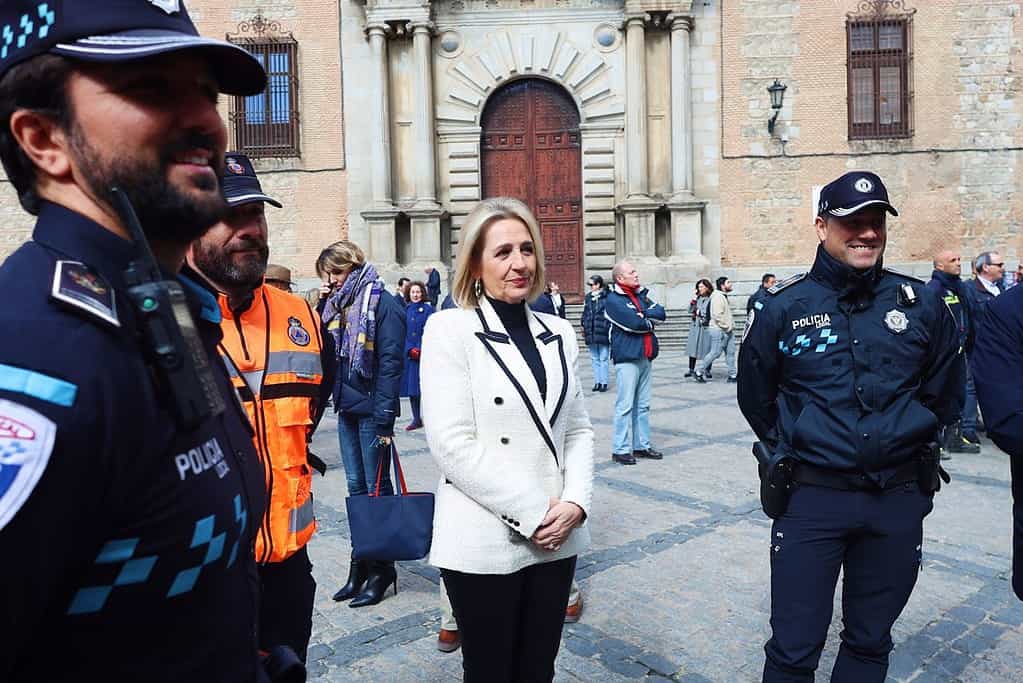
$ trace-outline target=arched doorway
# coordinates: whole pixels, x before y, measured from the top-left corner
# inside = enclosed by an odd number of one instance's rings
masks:
[[[511,83],[496,91],[486,105],[482,118],[482,191],[484,197],[509,196],[523,200],[539,220],[545,250],[547,281],[557,282],[568,301],[579,302],[583,293],[583,265],[581,141],[578,110],[571,98],[560,86],[542,79],[523,79]]]

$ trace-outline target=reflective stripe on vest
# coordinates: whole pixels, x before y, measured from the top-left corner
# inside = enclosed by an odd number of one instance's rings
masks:
[[[297,533],[306,528],[314,522],[314,516],[313,497],[310,495],[300,507],[290,510],[289,531],[293,533]]]
[[[244,403],[256,430],[255,444],[263,465],[269,500],[256,540],[256,560],[261,563],[282,561],[305,545],[316,529],[311,491],[312,471],[307,462],[307,431],[311,427],[314,408],[313,399],[318,397],[323,376],[320,358],[321,343],[319,321],[303,299],[265,286],[255,290],[253,302],[247,310],[236,316],[228,307],[226,297],[219,298],[223,315],[221,353],[233,383]],[[306,334],[288,334],[297,320]],[[301,346],[295,340],[308,342]]]

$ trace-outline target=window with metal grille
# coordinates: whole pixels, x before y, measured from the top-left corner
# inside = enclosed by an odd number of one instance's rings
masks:
[[[911,15],[883,15],[875,17],[850,17],[846,23],[847,33],[848,134],[850,140],[912,137],[913,132],[912,49]]]
[[[252,157],[291,157],[300,155],[299,134],[297,60],[297,41],[290,37],[242,38],[232,37],[231,41],[249,51],[266,69],[268,76],[268,85],[262,93],[250,96],[236,96],[231,99],[230,118],[234,141],[233,148]]]

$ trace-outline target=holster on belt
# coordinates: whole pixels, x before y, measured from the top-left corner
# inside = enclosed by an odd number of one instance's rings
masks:
[[[753,446],[753,453],[758,463],[758,467],[761,484],[760,489],[761,508],[770,519],[779,519],[787,509],[794,484],[792,476],[793,470],[793,460],[788,457],[780,457],[776,454],[772,454],[762,442],[755,442]]]
[[[918,484],[921,492],[927,495],[932,494],[940,490],[942,481],[950,484],[951,477],[940,464],[940,444],[936,442],[929,442],[922,447],[918,461]]]

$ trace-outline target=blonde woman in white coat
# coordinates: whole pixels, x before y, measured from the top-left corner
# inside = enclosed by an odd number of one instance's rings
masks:
[[[566,320],[529,310],[527,303],[543,291],[543,251],[536,220],[524,204],[514,199],[494,198],[482,201],[465,220],[452,292],[460,307],[434,314],[427,323],[422,346],[421,380],[427,441],[443,475],[437,495],[430,562],[440,568],[461,633],[465,682],[551,681],[577,555],[589,546],[589,531],[584,523],[590,506],[593,465],[593,433],[575,370],[578,352],[575,332]]]

